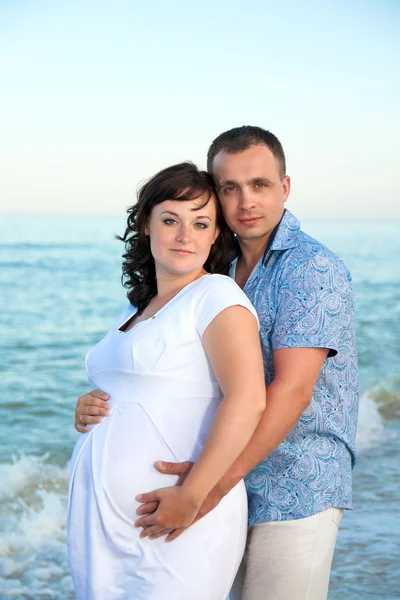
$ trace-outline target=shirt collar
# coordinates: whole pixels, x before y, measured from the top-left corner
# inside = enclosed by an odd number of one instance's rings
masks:
[[[299,243],[298,236],[301,226],[298,220],[289,210],[285,209],[284,213],[281,220],[276,229],[276,232],[273,238],[272,242],[269,246],[268,250],[284,250],[296,247]]]
[[[272,232],[264,252],[263,258],[258,262],[265,266],[267,256],[269,251],[284,250],[296,247],[298,244],[298,235],[301,225],[299,221],[289,210],[285,209],[280,221]],[[236,267],[237,260],[240,254],[240,247],[236,238],[236,256],[232,263],[230,275],[233,278]]]

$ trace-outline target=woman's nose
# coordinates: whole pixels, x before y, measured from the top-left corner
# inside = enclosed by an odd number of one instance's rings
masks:
[[[178,231],[177,234],[177,241],[181,243],[189,243],[190,241],[190,232],[189,227],[184,226],[180,226]]]

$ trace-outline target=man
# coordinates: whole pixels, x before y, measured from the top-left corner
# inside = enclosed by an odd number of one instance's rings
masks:
[[[358,383],[354,325],[354,303],[349,272],[343,263],[324,246],[301,231],[299,221],[283,207],[290,193],[290,179],[286,174],[285,157],[281,144],[273,134],[260,128],[245,126],[222,133],[212,144],[208,153],[208,169],[214,179],[227,223],[237,235],[240,250],[231,274],[249,297],[259,314],[266,384],[266,409],[249,444],[202,507],[199,518],[211,510],[240,479],[245,477],[249,503],[249,531],[246,555],[232,591],[232,598],[247,600],[324,600],[327,596],[330,570],[338,527],[344,508],[351,508],[351,471],[355,458],[355,438],[358,407]],[[76,428],[83,432],[82,423],[98,422],[92,415],[104,414],[104,401],[95,393],[79,398],[76,414]],[[156,493],[146,493],[139,498],[144,504],[138,511],[142,516],[136,524],[155,534]],[[157,464],[160,471],[185,477],[191,467],[191,463],[171,464]]]

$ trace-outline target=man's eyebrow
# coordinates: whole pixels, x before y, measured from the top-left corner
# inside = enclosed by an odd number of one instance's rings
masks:
[[[232,185],[236,186],[239,185],[237,181],[233,180],[224,180],[226,181],[221,181],[218,185],[218,189],[226,185]]]
[[[257,177],[247,182],[250,183],[254,183],[252,184],[259,183],[267,183],[269,184],[273,182],[266,177]]]
[[[256,177],[246,181],[246,184],[250,185],[258,183],[264,183],[269,184],[273,183],[266,177]],[[238,181],[234,180],[223,180],[225,181],[221,181],[218,185],[218,189],[220,189],[225,186],[228,185],[236,186],[240,187],[240,183]]]

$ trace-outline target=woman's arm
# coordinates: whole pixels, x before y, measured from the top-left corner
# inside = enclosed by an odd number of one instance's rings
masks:
[[[250,439],[264,411],[266,399],[263,365],[257,322],[255,318],[245,307],[233,306],[221,312],[208,326],[203,336],[203,344],[223,394],[223,399],[212,423],[204,448],[182,487],[195,497],[204,499],[241,453]]]
[[[136,522],[136,526],[146,528],[147,535],[173,528],[177,529],[189,526],[193,521],[204,499],[234,462],[246,446],[256,427],[265,407],[265,387],[262,356],[256,318],[243,306],[231,306],[218,314],[208,326],[203,335],[203,344],[223,394],[223,399],[215,416],[202,452],[182,486],[173,488],[165,488],[154,492],[154,500],[159,501],[159,507],[154,513],[143,518]]]

